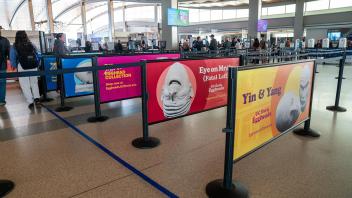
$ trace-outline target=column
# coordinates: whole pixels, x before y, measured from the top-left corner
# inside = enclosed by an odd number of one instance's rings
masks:
[[[303,37],[304,31],[304,0],[296,0],[296,8],[294,24],[294,38],[297,39],[301,39]]]
[[[28,6],[30,18],[31,26],[32,31],[35,31],[35,25],[34,16],[33,7],[32,0],[28,0]]]
[[[109,41],[111,41],[112,42],[114,38],[115,27],[114,20],[114,15],[113,0],[107,0],[108,2],[108,14],[109,22],[108,26],[109,24],[108,30],[109,28]]]
[[[257,25],[258,23],[258,21],[261,17],[261,12],[262,4],[261,0],[250,0],[249,3],[249,10],[248,29],[248,35],[250,39],[259,38]]]
[[[122,4],[122,18],[123,16],[122,20],[123,28],[123,32],[126,32],[127,31],[126,22],[126,14],[125,9],[126,11],[126,7],[123,1]]]
[[[154,21],[157,25],[158,21],[158,4],[154,4]]]
[[[49,33],[53,33],[55,32],[54,27],[54,22],[52,8],[52,2],[51,0],[47,0],[46,2],[47,8],[47,15],[48,27],[48,31]]]
[[[84,41],[88,40],[87,39],[87,28],[86,13],[86,0],[82,0],[81,3],[81,15],[82,21],[83,37]]]
[[[175,26],[169,26],[168,23],[168,8],[177,8],[178,6],[178,0],[163,0],[161,10],[162,8],[162,25],[161,36],[161,40],[166,41],[166,49],[178,49],[177,32],[177,27]]]

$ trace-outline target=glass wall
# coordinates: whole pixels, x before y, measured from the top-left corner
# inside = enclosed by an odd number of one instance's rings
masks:
[[[142,6],[140,7],[136,7],[126,8],[125,12],[126,16],[125,14],[126,21],[154,21],[154,6]]]
[[[248,18],[249,14],[249,9],[223,9],[219,8],[209,9],[185,8],[181,7],[182,8],[180,9],[189,10],[189,15],[190,23],[208,22],[211,21],[219,21],[233,19],[239,19]],[[262,8],[262,16],[280,15],[284,14],[295,13],[295,4],[289,4],[287,5],[271,7],[266,7]]]
[[[305,12],[314,11],[324,10],[331,9],[341,8],[352,7],[352,0],[315,0],[317,1],[313,1],[307,2],[305,4]]]
[[[190,23],[197,23],[206,22],[227,20],[236,19],[247,18],[249,14],[249,9],[241,9],[215,8],[187,8],[181,6],[181,9],[189,10],[190,16]],[[325,10],[329,9],[333,9],[337,12],[342,11],[336,8],[345,8],[352,7],[352,0],[317,0],[313,1],[306,2],[304,8],[305,12]],[[293,16],[296,11],[296,5],[291,3],[291,4],[280,5],[278,6],[262,7],[262,16],[274,18],[277,17],[287,16],[289,17]],[[203,7],[211,7],[204,4],[202,4]],[[319,13],[313,13],[318,15]]]

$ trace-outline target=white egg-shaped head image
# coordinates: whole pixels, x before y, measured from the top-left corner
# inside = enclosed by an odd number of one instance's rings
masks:
[[[297,120],[300,114],[300,104],[299,97],[295,95],[295,94],[291,92],[286,92],[280,100],[276,110],[276,128],[281,132],[283,132],[292,127]]]
[[[93,91],[93,76],[91,71],[87,71],[85,72],[78,72],[74,73],[74,78],[76,86],[75,87],[75,91],[76,93],[81,92],[89,92]],[[92,63],[91,60],[85,60],[81,62],[80,62],[78,66],[75,68],[92,67]]]
[[[309,66],[307,65],[305,65],[301,73],[300,82],[300,87],[299,91],[300,99],[301,111],[302,113],[305,109],[308,101],[309,92],[309,88],[311,77],[311,71]]]
[[[184,115],[188,113],[190,109],[193,96],[194,98],[194,93],[191,82],[186,69],[186,66],[177,62],[170,66],[165,77],[165,80],[162,87],[161,95],[161,99],[164,116],[168,118],[176,117]]]

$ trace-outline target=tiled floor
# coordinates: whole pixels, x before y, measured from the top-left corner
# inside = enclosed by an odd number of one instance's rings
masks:
[[[28,110],[17,87],[13,85],[9,87],[6,108],[0,108],[0,178],[15,180],[17,187],[8,197],[165,197],[165,195],[82,137],[44,108],[38,109],[34,113]],[[150,126],[150,134],[161,139],[161,146],[148,150],[140,150],[131,146],[131,141],[142,135],[141,108],[140,99],[135,99],[102,105],[103,114],[111,117],[107,122],[95,124],[87,123],[86,119],[93,115],[94,107],[91,95],[86,97],[67,99],[67,105],[76,107],[71,111],[58,114],[85,133],[155,181],[180,197],[195,198],[205,197],[205,187],[208,182],[222,177],[223,173],[225,135],[220,130],[225,126],[226,110],[222,108]],[[352,89],[352,67],[346,67],[340,105],[349,109],[344,113],[335,113],[325,110],[326,105],[333,105],[335,96],[337,68],[333,66],[319,66],[320,72],[317,76],[312,119],[312,128],[318,130],[322,136],[318,139],[300,137],[290,133],[280,138],[267,146],[235,164],[234,169],[234,179],[242,182],[249,189],[250,197],[261,198],[273,197],[328,198],[352,198],[352,93],[348,90]],[[57,106],[58,101],[54,101],[46,105],[52,110]]]

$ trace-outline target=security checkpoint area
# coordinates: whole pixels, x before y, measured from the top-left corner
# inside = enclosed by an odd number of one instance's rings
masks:
[[[310,197],[351,197],[352,168],[351,153],[352,94],[348,91],[352,84],[351,52],[352,48],[352,2],[336,0],[295,0],[291,1],[255,0],[251,1],[225,0],[206,1],[172,0],[115,1],[111,0],[32,0],[16,1],[0,0],[0,70],[0,197],[191,197],[225,198],[230,197]]]

